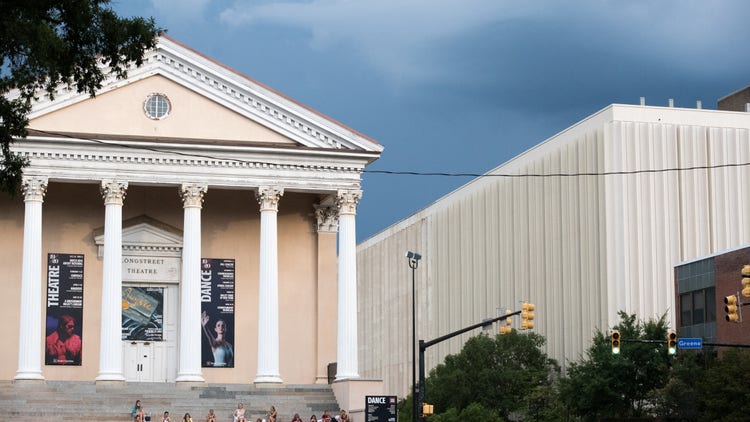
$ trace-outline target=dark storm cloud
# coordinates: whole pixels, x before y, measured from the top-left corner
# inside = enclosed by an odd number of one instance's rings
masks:
[[[677,106],[693,107],[701,99],[705,108],[714,108],[717,98],[750,84],[750,57],[747,53],[747,22],[750,15],[750,2],[743,0],[563,0],[305,0],[297,1],[191,0],[191,9],[171,14],[175,7],[185,8],[178,0],[130,0],[117,7],[152,15],[170,29],[170,36],[378,140],[387,148],[372,169],[423,171],[485,172],[611,103],[637,103],[642,95],[650,105],[664,105],[673,97]],[[421,208],[469,180],[431,177],[364,175],[365,194],[358,211],[358,237],[362,239]]]

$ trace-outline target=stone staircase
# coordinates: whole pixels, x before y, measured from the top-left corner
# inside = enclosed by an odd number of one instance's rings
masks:
[[[287,385],[271,388],[265,388],[242,384],[208,384],[200,386],[186,386],[169,383],[131,383],[99,385],[93,382],[54,381],[38,382],[24,382],[0,381],[0,420],[19,422],[30,421],[132,421],[130,410],[136,400],[140,398],[146,412],[151,414],[151,422],[160,422],[163,411],[169,411],[173,422],[180,422],[184,414],[189,412],[194,422],[203,422],[210,408],[215,410],[218,422],[232,421],[231,413],[240,402],[244,404],[248,421],[253,422],[258,418],[264,418],[268,409],[273,405],[278,411],[278,422],[290,422],[294,413],[299,413],[301,418],[307,422],[313,413],[319,418],[325,410],[337,415],[339,408],[330,385]]]

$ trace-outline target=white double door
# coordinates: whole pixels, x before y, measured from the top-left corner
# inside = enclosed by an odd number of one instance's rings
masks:
[[[176,377],[178,356],[177,355],[177,327],[179,303],[178,284],[157,284],[153,283],[139,284],[123,283],[124,290],[130,287],[157,287],[163,289],[163,332],[162,341],[128,340],[122,340],[124,374],[128,382],[174,382]]]

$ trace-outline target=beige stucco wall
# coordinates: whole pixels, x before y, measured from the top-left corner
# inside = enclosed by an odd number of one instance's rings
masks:
[[[296,384],[314,383],[328,362],[335,362],[336,303],[336,279],[335,256],[335,236],[325,234],[321,246],[314,226],[313,204],[319,201],[318,195],[287,192],[280,201],[278,218],[279,282],[280,374],[285,383]],[[202,368],[206,382],[249,383],[255,378],[257,363],[257,336],[259,229],[259,207],[252,191],[214,190],[209,187],[202,212],[202,256],[208,258],[232,258],[236,260],[235,311],[235,365],[234,369]],[[93,232],[104,224],[104,208],[98,185],[50,183],[43,207],[42,262],[45,267],[47,252],[85,254],[83,345],[83,361],[80,367],[41,366],[47,380],[93,380],[98,372],[102,259],[98,257]],[[0,351],[0,379],[12,379],[17,369],[22,250],[23,246],[23,197],[12,198],[0,194],[0,232],[4,241],[0,245],[0,284],[5,292],[0,297],[0,315],[6,323],[0,326],[0,336],[7,341]],[[182,204],[175,187],[129,186],[122,211],[123,221],[143,214],[180,229],[183,219]],[[46,286],[46,271],[42,271],[43,290]],[[324,343],[319,344],[319,332]]]
[[[12,379],[17,369],[18,361],[19,319],[20,319],[19,310],[22,264],[23,236],[23,224],[24,202],[18,197],[13,200],[3,193],[0,197],[0,266],[0,287],[3,291],[0,295],[0,319],[5,322],[0,327],[0,336],[3,340],[3,347],[0,347],[0,379]],[[42,339],[39,339],[41,345]]]
[[[250,120],[243,116],[162,76],[156,75],[124,86],[116,90],[107,92],[61,109],[30,120],[29,128],[48,131],[153,137],[224,140],[286,144],[295,144],[291,140]],[[144,113],[144,102],[147,96],[153,93],[162,93],[168,97],[173,109],[165,120],[150,120]]]

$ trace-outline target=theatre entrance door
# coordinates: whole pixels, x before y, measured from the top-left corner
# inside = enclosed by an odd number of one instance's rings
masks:
[[[126,380],[130,382],[174,382],[176,377],[177,348],[178,288],[178,284],[136,284],[124,283],[122,305],[122,329],[123,367]]]

